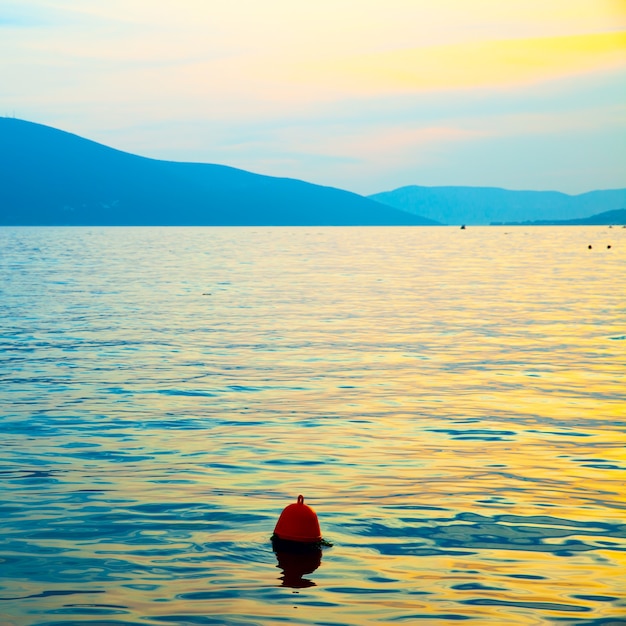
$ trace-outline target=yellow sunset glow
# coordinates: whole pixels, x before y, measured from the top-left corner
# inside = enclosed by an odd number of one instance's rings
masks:
[[[296,81],[298,74],[303,78],[358,91],[423,90],[517,85],[590,72],[613,69],[626,65],[626,32],[476,42],[454,45],[421,47],[391,52],[348,57],[330,62],[306,64],[293,74]]]

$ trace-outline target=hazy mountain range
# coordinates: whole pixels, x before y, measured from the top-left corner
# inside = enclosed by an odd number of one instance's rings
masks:
[[[544,223],[624,223],[626,202],[626,189],[591,192],[576,196],[556,192],[516,191],[494,188],[464,187],[404,187],[366,197],[346,191],[293,179],[265,176],[222,165],[163,161],[129,154],[51,127],[12,118],[0,117],[0,225],[428,225],[441,224]],[[608,210],[615,213],[598,216]]]
[[[503,223],[562,222],[576,220],[592,223],[597,214],[626,208],[626,189],[593,191],[579,195],[570,195],[554,191],[515,191],[498,188],[480,187],[438,187],[409,186],[390,191],[374,194],[369,198],[396,208],[415,213],[444,224],[482,224]],[[619,213],[613,217],[619,220]]]
[[[292,179],[264,176],[221,165],[171,162],[146,158],[122,152],[50,127],[12,118],[0,118],[0,224],[13,225],[426,225],[434,223],[411,213],[381,204],[354,193]]]

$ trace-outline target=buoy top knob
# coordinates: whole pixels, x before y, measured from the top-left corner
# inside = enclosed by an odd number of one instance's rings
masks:
[[[298,495],[296,503],[288,505],[281,514],[274,530],[274,534],[277,538],[288,541],[294,541],[302,543],[314,543],[322,540],[321,531],[316,513],[312,508],[305,504],[303,495]]]

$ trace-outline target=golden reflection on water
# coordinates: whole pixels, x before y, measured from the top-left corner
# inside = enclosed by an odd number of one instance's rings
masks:
[[[3,344],[13,359],[1,399],[6,406],[7,501],[13,506],[5,520],[10,572],[0,608],[23,623],[63,623],[64,615],[89,616],[88,607],[129,623],[190,623],[210,615],[229,623],[321,623],[454,622],[460,618],[495,624],[584,623],[623,615],[625,430],[624,349],[626,230],[601,228],[477,228],[325,229],[9,229],[5,234],[9,259],[24,262],[4,283],[4,301],[14,323]],[[280,511],[301,492],[318,512],[324,535],[336,544],[325,550],[317,567],[289,568],[272,550],[268,539]],[[24,567],[15,555],[28,555],[48,577]],[[24,598],[70,588],[82,594]]]

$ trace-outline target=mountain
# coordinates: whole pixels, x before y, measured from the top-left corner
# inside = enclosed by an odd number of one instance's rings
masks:
[[[626,207],[626,189],[593,191],[579,195],[570,195],[553,191],[515,191],[498,188],[470,187],[437,187],[410,186],[368,196],[371,199],[398,209],[415,213],[438,222],[448,224],[480,224],[522,222],[528,222],[540,220],[564,220],[581,219],[600,212],[620,209]]]
[[[17,119],[0,117],[0,225],[431,225],[432,221],[349,192],[292,179],[264,176],[221,165],[172,162],[146,158],[119,151],[54,128]]]
[[[566,220],[540,220],[521,222],[508,222],[504,223],[494,222],[493,225],[626,225],[626,209],[619,209],[602,212],[585,218]]]

